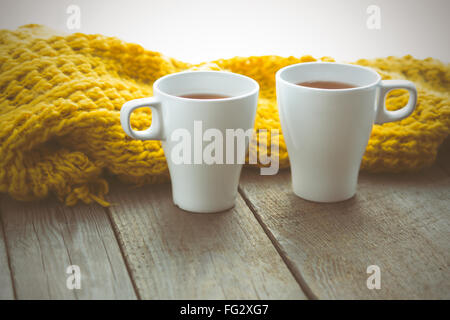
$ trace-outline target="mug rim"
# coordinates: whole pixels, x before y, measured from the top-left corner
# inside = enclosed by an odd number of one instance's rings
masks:
[[[155,91],[164,96],[169,97],[176,100],[184,101],[188,101],[202,103],[216,103],[233,101],[243,99],[249,97],[253,95],[258,94],[260,87],[257,81],[247,76],[227,71],[204,70],[194,71],[183,71],[169,74],[159,78],[154,82],[153,87]],[[189,73],[202,74],[217,74],[240,78],[252,83],[253,89],[245,93],[238,95],[224,98],[216,99],[205,99],[189,98],[181,97],[176,95],[170,94],[164,91],[159,87],[161,82],[166,81],[171,78],[178,77],[185,74],[191,74]],[[154,91],[153,95],[156,93]]]
[[[363,66],[345,63],[329,62],[320,62],[309,62],[293,64],[282,68],[277,71],[276,76],[276,81],[287,85],[291,87],[308,90],[323,92],[337,93],[340,92],[348,92],[364,90],[371,88],[380,84],[381,80],[381,76],[377,72],[370,68]],[[288,70],[301,67],[302,66],[306,66],[309,65],[338,65],[350,68],[359,69],[373,74],[376,76],[376,80],[374,82],[367,85],[354,87],[353,88],[337,89],[313,88],[315,87],[300,86],[292,82],[286,80],[282,78],[282,74]]]

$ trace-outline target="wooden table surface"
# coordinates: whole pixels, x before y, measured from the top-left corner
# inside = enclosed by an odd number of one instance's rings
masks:
[[[436,165],[417,173],[401,174],[360,174],[358,192],[354,198],[337,204],[317,204],[303,200],[293,195],[290,185],[290,173],[287,169],[274,176],[260,176],[259,171],[249,168],[243,170],[236,207],[229,211],[216,214],[191,214],[178,209],[172,204],[170,185],[151,185],[139,188],[114,184],[108,199],[114,204],[110,208],[80,204],[74,207],[66,207],[53,199],[27,203],[15,201],[4,195],[0,196],[0,299],[373,299],[450,299],[450,145],[448,141],[441,149]],[[81,289],[69,290],[65,284],[70,275],[65,272],[70,264],[79,266],[81,273]],[[381,289],[367,289],[367,268],[370,264],[380,266]]]

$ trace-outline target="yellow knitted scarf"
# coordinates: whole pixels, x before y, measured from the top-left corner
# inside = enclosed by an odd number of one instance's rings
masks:
[[[104,196],[108,191],[107,175],[112,174],[127,182],[142,184],[168,180],[168,171],[160,141],[143,141],[133,140],[126,136],[119,123],[119,110],[126,101],[152,95],[152,83],[161,76],[194,67],[201,67],[206,64],[194,66],[145,49],[138,45],[124,42],[116,38],[99,35],[72,34],[45,36],[41,25],[27,25],[15,31],[0,30],[0,192],[8,193],[16,199],[28,200],[45,197],[50,193],[54,193],[69,206],[81,200],[87,203],[94,201],[108,206]],[[435,159],[438,147],[450,132],[450,67],[432,59],[418,60],[406,55],[402,58],[391,57],[372,60],[360,60],[355,63],[374,68],[385,79],[408,79],[416,83],[419,92],[418,105],[413,115],[399,122],[375,125],[362,164],[363,170],[392,172],[418,169],[432,164]],[[257,57],[240,57],[218,60],[206,65],[246,75],[258,81],[261,87],[255,127],[260,129],[280,128],[275,96],[274,74],[278,69],[291,64],[317,60],[310,56],[297,57],[261,56]],[[140,109],[132,115],[132,124],[135,129],[143,129],[149,126],[151,119],[149,109]],[[404,91],[396,90],[391,93],[387,103],[388,109],[393,110],[405,104],[408,97]],[[280,137],[279,153],[281,168],[289,165],[284,139]],[[321,60],[333,61],[330,57]]]

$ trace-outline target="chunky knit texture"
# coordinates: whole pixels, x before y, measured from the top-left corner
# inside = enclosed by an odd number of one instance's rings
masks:
[[[276,106],[274,75],[278,69],[291,64],[317,60],[310,56],[292,57],[267,56],[225,59],[195,66],[144,49],[139,45],[127,43],[113,37],[80,34],[43,36],[43,27],[36,25],[27,25],[15,31],[0,30],[0,191],[22,200],[43,198],[52,192],[68,205],[73,205],[79,200],[89,203],[95,201],[103,205],[109,205],[104,197],[108,190],[106,175],[112,174],[127,182],[141,184],[168,180],[168,171],[160,141],[137,141],[126,136],[119,123],[119,109],[128,100],[152,95],[152,83],[161,76],[190,68],[207,68],[227,70],[249,76],[258,81],[261,87],[255,127],[259,129],[281,129]],[[413,115],[399,122],[375,125],[362,164],[363,170],[392,172],[414,170],[431,165],[435,159],[438,147],[450,132],[450,67],[432,59],[418,60],[407,56],[402,58],[391,57],[373,60],[360,60],[355,63],[374,68],[385,79],[408,79],[415,82],[419,90],[418,105]],[[133,128],[142,130],[150,125],[151,115],[148,109],[140,109],[131,116]],[[402,90],[396,90],[391,93],[387,102],[388,109],[393,110],[405,104],[409,95]],[[286,168],[289,164],[284,139],[280,136],[280,166]],[[333,61],[326,57],[321,60]]]

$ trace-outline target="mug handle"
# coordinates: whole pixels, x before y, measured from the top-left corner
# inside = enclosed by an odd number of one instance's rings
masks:
[[[150,97],[148,98],[144,98],[132,100],[125,103],[122,107],[120,111],[120,119],[122,127],[126,134],[133,138],[141,140],[164,140],[162,126],[163,120],[162,122],[161,102],[154,97]],[[136,131],[131,128],[130,120],[130,116],[132,111],[141,107],[150,107],[152,111],[152,121],[151,125],[148,129],[140,131]]]
[[[380,124],[400,120],[405,118],[409,116],[414,110],[416,105],[417,99],[417,91],[416,87],[413,82],[405,80],[385,80],[380,82],[380,86],[379,99],[375,123]],[[403,108],[393,111],[388,111],[385,106],[386,97],[387,93],[395,89],[404,89],[408,90],[410,95],[408,102]]]

